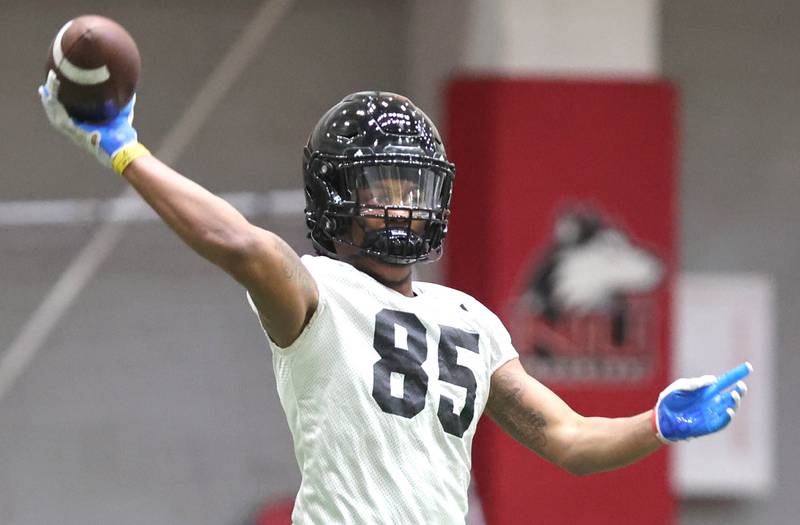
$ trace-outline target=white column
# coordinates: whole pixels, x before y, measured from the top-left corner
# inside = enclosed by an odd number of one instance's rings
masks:
[[[659,73],[659,0],[473,0],[468,3],[469,12],[460,61],[463,69],[474,72],[518,75],[539,74],[562,76],[651,76]]]

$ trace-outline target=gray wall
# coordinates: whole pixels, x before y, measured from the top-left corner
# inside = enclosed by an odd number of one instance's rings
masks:
[[[797,523],[800,512],[800,456],[796,454],[795,439],[800,431],[800,382],[796,379],[800,366],[800,282],[796,277],[800,262],[800,236],[796,233],[800,220],[800,112],[800,4],[789,0],[705,1],[672,0],[663,3],[663,64],[665,74],[676,81],[682,90],[682,116],[681,243],[683,268],[690,271],[760,272],[774,275],[777,293],[777,353],[776,357],[777,429],[777,481],[774,492],[763,501],[686,501],[681,507],[680,520],[684,525],[707,524],[743,525],[757,523],[776,525]]]
[[[299,479],[288,431],[275,390],[270,359],[260,328],[238,285],[187,249],[162,224],[134,224],[0,405],[0,522],[4,525],[55,523],[239,524],[264,500],[294,495]],[[253,0],[159,2],[147,0],[136,5],[96,1],[36,2],[1,0],[0,5],[0,120],[4,129],[0,150],[1,200],[113,197],[123,189],[124,183],[49,129],[34,90],[43,79],[46,49],[57,30],[69,17],[97,11],[122,22],[136,38],[144,60],[137,110],[140,139],[155,150],[202,83],[261,3]],[[301,189],[300,162],[303,143],[319,115],[348,92],[366,89],[407,89],[403,69],[407,32],[403,5],[393,1],[356,0],[337,2],[298,0],[256,57],[175,166],[215,192]],[[5,350],[61,272],[94,233],[96,225],[0,228],[0,353]],[[300,251],[308,251],[301,210],[291,217],[256,216],[255,221],[281,234]]]

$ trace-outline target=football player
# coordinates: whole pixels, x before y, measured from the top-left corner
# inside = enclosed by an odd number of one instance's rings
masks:
[[[139,141],[132,125],[133,101],[116,119],[101,126],[72,120],[58,101],[58,81],[52,72],[39,92],[50,123],[125,178],[187,245],[241,282],[268,338],[281,402],[290,427],[302,480],[292,516],[295,523],[464,523],[471,464],[471,445],[478,420],[485,411],[518,441],[546,459],[578,475],[617,468],[640,459],[668,443],[718,431],[730,422],[746,389],[742,379],[751,371],[747,363],[724,375],[677,380],[660,395],[653,409],[627,418],[582,417],[521,367],[508,333],[498,318],[472,297],[447,287],[412,280],[412,265],[439,257],[446,233],[455,172],[433,122],[406,97],[384,92],[352,93],[330,109],[311,132],[303,156],[307,227],[316,255],[299,257],[279,236],[251,224],[230,205],[156,159]]]

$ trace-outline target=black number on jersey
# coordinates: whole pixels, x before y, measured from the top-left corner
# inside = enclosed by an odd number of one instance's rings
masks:
[[[465,404],[459,415],[453,413],[454,403],[449,397],[441,396],[439,405],[438,417],[445,431],[458,437],[462,436],[473,420],[477,383],[472,370],[467,367],[457,364],[457,346],[476,353],[479,353],[479,334],[471,333],[454,327],[440,326],[441,332],[438,355],[439,367],[439,380],[466,388],[466,397]]]
[[[382,358],[374,364],[373,397],[384,412],[409,418],[414,416],[424,409],[429,377],[421,366],[427,357],[426,329],[417,316],[412,313],[384,309],[377,313],[373,346]],[[479,335],[449,326],[441,326],[438,357],[440,381],[466,388],[465,405],[459,414],[453,413],[454,401],[445,395],[441,397],[437,414],[444,431],[461,438],[473,420],[477,383],[473,372],[467,367],[457,364],[457,347],[479,353]],[[391,395],[391,373],[402,374],[402,398]],[[406,334],[398,334],[399,326]]]
[[[411,313],[383,309],[377,314],[373,346],[381,358],[374,366],[373,396],[384,412],[410,418],[416,415],[424,408],[428,382],[428,376],[421,366],[427,356],[426,329],[417,316]],[[403,374],[403,398],[391,396],[391,373]],[[406,330],[405,341],[400,340],[404,347],[397,348],[397,325]]]

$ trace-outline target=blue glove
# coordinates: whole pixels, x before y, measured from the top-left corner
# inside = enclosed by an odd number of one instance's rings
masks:
[[[70,117],[58,98],[59,81],[54,71],[50,70],[45,84],[38,89],[44,109],[51,124],[81,147],[93,154],[102,165],[109,167],[120,173],[136,158],[150,153],[145,147],[138,142],[136,130],[132,126],[135,102],[135,95],[113,120],[99,124],[78,121]]]
[[[689,439],[716,432],[722,429],[730,423],[740,405],[741,399],[747,391],[746,384],[742,381],[752,370],[752,366],[748,361],[718,377],[710,375],[693,378],[684,378],[676,380],[660,394],[654,412],[654,424],[657,436],[666,443]]]

